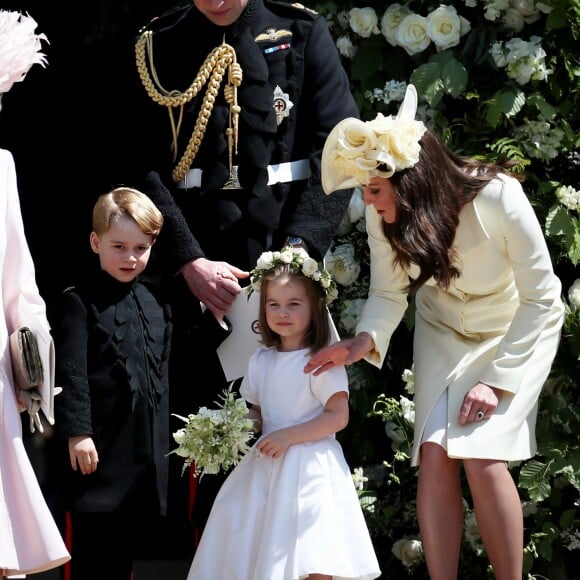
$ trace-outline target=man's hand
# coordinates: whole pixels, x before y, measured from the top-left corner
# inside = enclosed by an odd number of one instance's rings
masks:
[[[205,258],[198,258],[182,266],[181,272],[191,292],[213,313],[217,320],[222,320],[229,310],[235,299],[242,289],[238,280],[249,277],[249,273],[222,261],[212,261]]]

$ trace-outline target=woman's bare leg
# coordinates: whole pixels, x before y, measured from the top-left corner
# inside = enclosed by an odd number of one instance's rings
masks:
[[[520,498],[515,484],[505,462],[492,460],[470,459],[463,462],[472,497],[477,521],[485,549],[493,569],[496,580],[521,580],[523,572],[523,514]]]
[[[438,444],[428,442],[421,445],[421,453],[417,497],[417,511],[423,547],[428,570],[431,580],[453,580],[457,578],[460,549],[463,532],[463,504],[460,477],[460,464],[458,460],[450,459],[445,450]]]

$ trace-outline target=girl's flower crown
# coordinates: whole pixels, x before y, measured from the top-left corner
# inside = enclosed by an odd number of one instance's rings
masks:
[[[14,83],[22,81],[31,67],[36,64],[46,67],[46,56],[41,51],[41,40],[47,41],[45,34],[35,34],[37,23],[32,17],[13,11],[0,10],[0,95],[9,91]]]
[[[337,286],[328,271],[324,268],[319,269],[318,262],[309,256],[306,251],[300,248],[286,248],[281,251],[269,251],[262,253],[257,262],[256,266],[250,273],[250,285],[245,289],[248,297],[256,290],[260,290],[262,280],[265,274],[279,265],[289,265],[293,271],[298,272],[318,283],[323,290],[326,298],[326,303],[329,304],[338,296]]]
[[[418,162],[421,146],[419,142],[427,129],[423,122],[415,120],[417,105],[417,95],[415,87],[410,84],[407,88],[406,94],[397,116],[384,116],[380,112],[374,120],[365,122],[356,118],[347,118],[336,125],[326,140],[322,156],[321,169],[323,190],[328,194],[340,189],[346,189],[367,184],[373,175],[388,179],[396,172],[413,166]]]

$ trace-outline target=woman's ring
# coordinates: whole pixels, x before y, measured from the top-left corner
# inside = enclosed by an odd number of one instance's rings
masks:
[[[484,419],[485,417],[485,416],[484,412],[480,410],[480,411],[477,412],[475,416],[477,421],[480,421]]]

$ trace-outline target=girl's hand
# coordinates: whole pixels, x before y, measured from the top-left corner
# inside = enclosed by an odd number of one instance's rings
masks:
[[[479,382],[470,389],[465,396],[459,415],[459,421],[460,425],[464,425],[470,422],[477,422],[488,419],[494,412],[499,402],[501,395],[501,390],[492,387],[484,383]]]
[[[257,442],[256,447],[260,452],[262,454],[276,459],[280,458],[289,447],[291,443],[285,433],[287,429],[281,429],[272,432],[262,438]]]
[[[332,344],[324,348],[311,357],[309,361],[304,368],[305,373],[313,372],[315,376],[324,372],[337,365],[350,365],[360,360],[374,349],[374,341],[369,333],[363,332],[350,339],[346,339]]]
[[[91,437],[87,435],[82,435],[69,438],[69,455],[72,469],[76,471],[80,468],[82,474],[85,475],[95,473],[99,460],[97,450]]]

